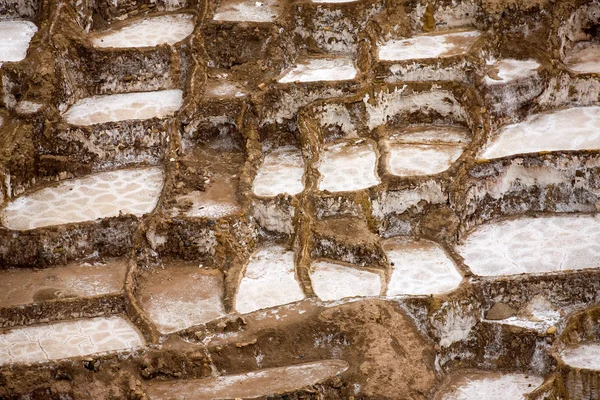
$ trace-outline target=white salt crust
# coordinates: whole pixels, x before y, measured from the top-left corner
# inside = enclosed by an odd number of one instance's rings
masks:
[[[279,79],[279,83],[302,82],[331,81],[341,81],[354,79],[357,74],[357,70],[354,65],[352,59],[344,57],[329,57],[327,58],[312,58],[306,59],[299,63],[285,74],[282,78]]]
[[[435,400],[523,400],[525,394],[530,393],[543,383],[543,378],[535,375],[525,374],[473,373],[475,374],[458,379],[435,395]]]
[[[193,14],[172,14],[159,16],[150,17],[139,20],[118,28],[96,34],[92,38],[92,42],[95,47],[104,48],[131,48],[152,47],[164,44],[172,45],[183,40],[193,32],[195,23]]]
[[[251,256],[238,289],[235,305],[238,312],[247,313],[258,310],[290,303],[304,299],[305,296],[295,276],[294,253],[280,246],[268,246],[257,251]]]
[[[313,265],[310,277],[314,291],[322,301],[337,300],[348,297],[361,297],[378,296],[381,291],[381,276],[375,273],[333,263],[324,261],[320,261]]]
[[[572,367],[591,370],[600,370],[600,342],[590,342],[588,343],[581,343],[575,346],[568,347],[560,353],[560,358],[568,365]]]
[[[339,143],[330,145],[323,150],[318,170],[321,176],[319,184],[319,190],[326,190],[332,192],[354,191],[364,189],[379,184],[380,180],[377,174],[377,154],[375,150],[375,146],[370,142],[362,141],[358,141],[354,143]]]
[[[272,22],[276,20],[279,15],[279,5],[277,0],[263,0],[259,1],[251,0],[232,0],[228,1],[223,1],[217,9],[213,19],[217,21],[246,22]]]
[[[527,79],[534,77],[538,75],[538,70],[541,66],[537,61],[533,60],[502,59],[490,66],[488,66],[489,71],[485,78],[485,83],[491,86],[509,83],[516,80]]]
[[[142,337],[128,321],[118,316],[111,316],[46,324],[37,326],[29,326],[0,331],[0,365],[19,363],[30,363],[61,359],[124,350],[134,349],[144,345]]]
[[[596,268],[600,266],[600,218],[586,215],[576,216],[525,217],[516,219],[490,222],[479,226],[467,236],[456,249],[474,274],[484,276],[495,276],[528,273],[539,273]]]
[[[283,146],[272,151],[266,155],[253,183],[253,192],[259,196],[276,196],[280,194],[286,193],[290,195],[294,195],[303,191],[304,187],[303,179],[304,175],[304,163],[301,150],[293,146]]]
[[[182,91],[178,89],[147,92],[136,92],[107,95],[100,95],[82,99],[70,107],[63,115],[66,122],[73,125],[87,126],[96,124],[129,120],[141,120],[153,118],[161,118],[172,116],[183,105]]]
[[[406,238],[399,237],[387,240],[383,243],[383,248],[392,266],[392,274],[388,285],[387,296],[410,295],[427,295],[444,293],[452,290],[459,286],[462,281],[462,276],[458,271],[453,261],[446,253],[441,246],[434,242],[422,239],[418,241]]]
[[[155,207],[163,186],[163,170],[157,166],[147,168],[127,169],[105,172],[87,176],[82,178],[62,181],[55,187],[48,187],[19,197],[11,201],[2,212],[1,219],[4,226],[14,230],[26,230],[48,226],[82,222],[117,216],[121,214],[132,214],[138,216],[151,212]]]
[[[572,49],[568,51],[564,60],[567,68],[576,73],[600,73],[600,44],[595,42],[578,42]]]
[[[476,31],[464,31],[462,32],[454,32],[441,34],[437,33],[423,35],[401,40],[392,40],[379,45],[378,54],[379,59],[383,61],[404,61],[416,59],[431,59],[448,57],[465,54],[480,36],[480,32]]]
[[[37,26],[33,23],[29,21],[0,21],[0,67],[3,62],[17,62],[23,60],[26,56],[29,45],[31,40],[37,31]]]
[[[526,153],[533,153],[543,151],[576,150],[587,150],[600,149],[600,107],[596,106],[565,109],[546,114],[538,114],[529,116],[525,121],[519,123],[506,126],[496,133],[491,141],[480,154],[480,158],[491,159]]]

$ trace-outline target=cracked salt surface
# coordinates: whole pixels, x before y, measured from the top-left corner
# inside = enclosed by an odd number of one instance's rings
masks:
[[[129,48],[152,47],[164,44],[172,45],[186,38],[193,32],[195,23],[193,14],[172,14],[145,18],[108,31],[95,34],[92,38],[92,42],[95,47],[104,48]]]
[[[342,360],[324,360],[303,364],[265,369],[242,374],[222,376],[211,378],[156,382],[145,389],[152,400],[184,399],[205,400],[242,398],[246,399],[281,394],[317,384],[343,372],[348,368],[348,363]]]
[[[111,316],[61,322],[35,326],[30,326],[0,331],[0,365],[16,363],[30,363],[53,360],[124,350],[131,350],[144,345],[143,339],[133,326],[124,318],[117,316]]]
[[[459,55],[466,53],[480,36],[480,32],[476,31],[464,31],[439,34],[441,33],[427,34],[423,35],[401,40],[392,40],[379,45],[378,56],[381,61],[404,61],[416,59],[429,59],[449,57]]]
[[[304,163],[301,150],[293,146],[283,146],[272,151],[266,155],[262,164],[259,169],[253,184],[253,192],[259,196],[276,196],[280,194],[286,193],[290,195],[294,195],[303,191],[304,187],[303,179],[304,175]]]
[[[600,123],[600,107],[596,106],[589,107],[579,107],[560,110],[551,113],[531,115],[523,122],[506,126],[499,131],[481,153],[479,158],[492,159],[518,154],[546,151],[591,150],[600,149],[600,131],[598,127]]]
[[[502,374],[494,372],[473,372],[450,376],[444,384],[439,392],[434,397],[435,400],[478,400],[482,399],[489,400],[523,400],[526,394],[532,392],[543,383],[543,378],[539,376],[518,373]]]
[[[312,58],[306,59],[300,62],[279,79],[279,83],[302,82],[331,81],[341,81],[354,79],[358,73],[351,58],[343,57],[329,57],[327,58]]]
[[[526,217],[516,219],[490,222],[480,226],[470,233],[456,249],[474,274],[484,276],[495,276],[528,273],[539,273],[596,268],[600,266],[600,218],[587,215],[574,216]]]
[[[26,230],[48,226],[82,222],[117,216],[121,214],[132,214],[138,216],[151,212],[155,207],[163,185],[163,170],[158,167],[117,170],[100,173],[76,179],[61,181],[54,187],[48,187],[19,197],[11,201],[2,212],[1,219],[4,226],[10,229],[19,230]]]
[[[380,184],[380,180],[377,174],[377,161],[378,157],[373,143],[360,140],[354,143],[339,143],[327,146],[322,153],[320,163],[318,170],[321,175],[319,186],[319,190],[333,192],[354,191],[363,189]]]
[[[503,59],[493,64],[488,66],[488,71],[485,77],[485,83],[490,86],[508,83],[515,80],[532,78],[538,75],[538,70],[541,66],[537,61],[533,60]]]
[[[241,313],[248,313],[253,311],[303,300],[305,296],[295,276],[294,253],[281,246],[268,246],[257,251],[251,256],[238,289],[235,304],[237,311]]]
[[[321,261],[314,264],[310,277],[314,291],[320,299],[326,301],[333,300],[337,300],[348,297],[361,297],[378,296],[381,291],[381,278],[379,274],[333,263],[324,261]]]
[[[96,124],[129,120],[141,120],[153,118],[163,118],[173,115],[183,105],[182,91],[178,89],[146,92],[136,92],[107,95],[100,95],[82,99],[70,107],[63,115],[66,122],[73,125],[87,126]]]
[[[600,342],[588,342],[586,343],[580,343],[577,345],[568,347],[561,352],[559,356],[566,364],[572,367],[591,370],[600,370]]]
[[[276,20],[279,15],[279,5],[277,0],[263,0],[259,1],[251,0],[231,0],[222,2],[216,12],[213,19],[219,21],[244,22],[272,22]]]
[[[23,60],[26,56],[29,45],[32,38],[38,30],[36,25],[29,21],[0,21],[0,67],[3,62],[15,62]]]
[[[456,268],[454,261],[450,258],[439,244],[428,240],[416,240],[399,237],[383,241],[383,248],[392,266],[392,274],[388,283],[387,296],[410,295],[421,295],[442,294],[454,289],[459,286],[463,278]]]
[[[592,42],[578,42],[572,49],[567,52],[564,62],[571,71],[578,73],[600,73],[600,43]]]

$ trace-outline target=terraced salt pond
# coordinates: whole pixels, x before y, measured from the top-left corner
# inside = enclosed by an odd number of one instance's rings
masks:
[[[304,82],[331,81],[341,81],[354,79],[358,72],[352,59],[345,57],[326,57],[322,58],[309,58],[299,61],[297,65],[292,68],[279,79],[279,83]]]
[[[163,118],[173,115],[183,105],[182,91],[177,89],[147,92],[136,92],[107,95],[99,95],[81,99],[69,108],[63,115],[66,122],[73,125],[87,126],[102,123],[132,120],[141,120],[153,118]]]
[[[126,320],[119,316],[112,316],[60,322],[36,326],[29,326],[0,331],[0,365],[18,363],[31,363],[126,350],[131,350],[144,345],[143,339],[134,327]]]
[[[459,373],[449,376],[440,391],[435,395],[434,400],[478,400],[482,399],[489,400],[523,400],[527,394],[533,391],[543,383],[543,379],[536,375],[517,373],[508,373],[504,374],[495,372],[468,372],[466,373]]]
[[[495,276],[528,273],[541,273],[596,268],[600,267],[600,218],[591,215],[565,216],[524,217],[508,220],[495,221],[481,225],[468,235],[456,249],[474,274],[484,276]]]
[[[579,42],[574,45],[574,47],[567,52],[564,62],[569,70],[578,73],[586,74],[589,73],[600,73],[600,44],[596,42]]]
[[[23,60],[26,56],[29,45],[31,40],[37,31],[37,27],[33,22],[27,21],[0,21],[0,67],[3,62],[17,62]]]
[[[275,196],[285,193],[290,195],[294,195],[303,191],[304,187],[303,179],[304,175],[304,163],[301,150],[293,146],[283,146],[272,151],[266,155],[259,169],[253,184],[253,193],[259,196]]]
[[[170,15],[165,15],[150,17],[128,23],[104,32],[94,34],[91,39],[94,46],[100,48],[130,48],[153,47],[162,44],[172,45],[181,41],[187,37],[193,32],[195,23],[193,14],[172,14]]]
[[[382,287],[381,278],[379,274],[325,261],[321,261],[313,264],[310,276],[313,289],[319,298],[326,301],[331,300],[337,300],[348,297],[360,297],[379,296]]]
[[[318,169],[321,176],[319,184],[319,190],[326,190],[331,192],[354,191],[364,189],[379,184],[380,180],[376,172],[378,155],[377,154],[375,144],[362,140],[353,143],[346,142],[329,145],[322,151],[320,163]]]
[[[572,367],[591,370],[600,370],[600,342],[584,342],[576,345],[568,347],[561,352],[559,356],[566,364]]]
[[[15,230],[26,230],[48,226],[82,222],[117,216],[121,214],[132,214],[138,216],[151,212],[155,207],[163,185],[163,170],[158,167],[117,170],[100,173],[76,179],[61,181],[54,187],[47,187],[31,193],[23,195],[11,201],[2,211],[0,215],[2,223],[5,227]]]
[[[531,115],[522,122],[506,126],[493,135],[492,139],[480,154],[480,158],[491,159],[520,154],[547,151],[589,150],[600,149],[600,131],[598,127],[600,123],[600,107],[596,106],[563,109],[551,113]]]
[[[400,40],[391,40],[379,45],[378,50],[378,59],[384,61],[406,61],[415,59],[430,59],[450,57],[461,55],[467,53],[480,36],[480,32],[476,31],[460,31],[462,32],[439,33],[427,34]]]
[[[484,79],[486,84],[490,86],[504,84],[519,80],[531,78],[538,75],[538,70],[541,66],[537,61],[533,60],[502,59],[492,64],[487,67],[487,73]]]
[[[228,0],[220,3],[218,8],[215,13],[213,19],[217,21],[244,22],[272,22],[276,20],[279,15],[279,4],[277,0],[263,0],[259,1],[249,0]]]

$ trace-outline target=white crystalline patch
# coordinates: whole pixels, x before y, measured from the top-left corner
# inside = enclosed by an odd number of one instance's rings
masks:
[[[68,109],[62,116],[68,124],[88,126],[101,123],[131,120],[141,120],[153,118],[161,118],[173,115],[181,106],[183,102],[182,91],[178,89],[148,92],[137,92],[118,94],[94,96],[80,100]]]
[[[577,73],[600,73],[600,44],[593,42],[579,42],[569,51],[568,51],[564,60],[565,63],[570,70]]]
[[[530,78],[536,76],[541,65],[536,60],[527,60],[503,59],[490,66],[490,70],[486,76],[485,81],[487,85],[494,85],[507,83],[516,80]]]
[[[229,82],[212,82],[207,84],[206,96],[211,97],[243,97],[247,95],[241,88],[234,84]]]
[[[475,42],[480,35],[479,31],[466,31],[464,32],[455,32],[443,34],[428,34],[402,40],[391,40],[379,46],[378,55],[379,59],[385,61],[403,61],[417,59],[429,59],[454,56],[463,54],[467,52]]]
[[[388,163],[389,170],[393,175],[400,176],[415,176],[436,174],[446,170],[459,158],[463,151],[463,145],[448,144],[426,145],[411,144],[389,143],[389,149],[390,151]]]
[[[506,126],[497,133],[492,141],[483,151],[479,158],[489,159],[498,158],[518,154],[546,151],[573,150],[591,150],[600,148],[600,107],[594,106],[565,109],[547,114],[539,114],[530,116],[523,122]]]
[[[575,346],[567,348],[560,353],[560,358],[568,365],[575,368],[579,368],[591,370],[600,370],[600,343],[596,342],[590,342],[588,343],[581,343]]]
[[[337,57],[333,58],[318,58],[306,59],[306,61],[297,65],[283,76],[278,83],[303,82],[328,81],[341,81],[354,79],[357,75],[357,71],[352,60],[345,57]]]
[[[215,14],[213,19],[219,21],[246,22],[272,22],[276,20],[279,15],[278,4],[277,0],[263,0],[259,1],[249,0],[233,0],[222,2]]]
[[[348,297],[358,297],[379,296],[381,289],[381,279],[378,274],[332,263],[322,261],[314,264],[310,276],[313,288],[319,298],[326,301],[333,300],[337,300]]]
[[[385,241],[383,247],[392,266],[392,275],[388,285],[387,296],[408,295],[425,295],[445,293],[459,286],[462,280],[462,276],[457,270],[454,263],[437,243],[426,240],[417,241],[406,238],[396,238]]]
[[[247,313],[257,310],[290,303],[304,299],[304,294],[295,276],[294,253],[280,246],[269,246],[254,253],[250,259],[244,276],[239,287],[236,299],[236,310],[241,313]]]
[[[258,172],[253,184],[253,191],[256,195],[263,196],[276,196],[283,193],[294,195],[300,193],[304,188],[303,180],[304,172],[304,163],[301,152],[298,148],[291,146],[284,146],[269,153],[265,158]]]
[[[176,14],[172,15],[165,15],[146,18],[116,29],[94,35],[92,42],[95,47],[104,48],[129,48],[152,47],[164,44],[172,45],[188,37],[194,31],[194,16],[191,14]]]
[[[457,249],[473,273],[482,276],[494,276],[527,273],[540,273],[591,268],[597,268],[600,264],[600,219],[594,216],[580,215],[578,216],[558,216],[534,218],[530,217],[488,223],[480,226],[468,235],[464,241]]]
[[[379,184],[380,180],[376,173],[377,163],[377,156],[374,145],[368,142],[357,143],[359,144],[345,143],[341,143],[328,146],[322,154],[320,163],[318,170],[321,175],[321,179],[319,183],[319,190],[327,190],[331,192],[354,191],[364,189]]]
[[[472,375],[458,380],[452,384],[443,389],[435,395],[435,400],[523,400],[526,394],[532,392],[543,383],[543,378],[535,375],[523,374],[473,373]]]
[[[30,41],[37,31],[37,26],[33,23],[29,21],[0,21],[0,67],[2,62],[15,62],[23,60],[26,56]]]
[[[53,360],[124,350],[134,349],[144,345],[143,340],[140,335],[130,323],[121,317],[112,316],[54,323],[43,325],[17,328],[0,332],[0,365],[16,363],[30,363]]]
[[[161,168],[153,167],[149,168],[127,169],[100,173],[77,179],[62,181],[55,187],[48,187],[29,194],[18,197],[9,203],[2,213],[2,222],[7,228],[17,230],[25,230],[48,226],[82,222],[117,216],[121,214],[132,214],[138,216],[151,212],[155,206],[163,186],[163,173]]]

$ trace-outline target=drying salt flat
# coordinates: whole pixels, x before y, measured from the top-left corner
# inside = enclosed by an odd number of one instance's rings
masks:
[[[140,291],[142,307],[146,310],[149,316],[157,326],[161,333],[167,334],[181,330],[219,318],[225,314],[222,302],[223,292],[223,277],[219,271],[202,269],[198,268],[198,263],[191,265],[166,265],[164,269],[157,269],[143,278]]]
[[[124,350],[134,349],[144,345],[143,339],[133,326],[123,318],[118,316],[112,316],[53,323],[36,326],[27,326],[4,331],[0,331],[0,365],[16,363],[29,363],[68,358]]]
[[[277,0],[262,0],[258,1],[254,0],[230,0],[221,2],[213,18],[214,20],[219,21],[244,22],[272,22],[276,20],[279,15],[279,6]]]
[[[161,118],[173,115],[181,106],[183,102],[182,91],[178,89],[147,92],[136,92],[107,95],[100,95],[82,99],[70,107],[63,115],[66,122],[73,125],[87,126],[101,123],[131,120],[141,120],[153,118]]]
[[[279,79],[279,83],[302,82],[331,81],[341,81],[354,79],[358,73],[351,58],[343,57],[328,57],[326,58],[311,58],[305,59],[300,62]]]
[[[104,48],[128,48],[153,47],[162,44],[172,45],[186,38],[193,32],[195,23],[193,14],[173,14],[150,17],[135,21],[123,26],[103,32],[95,34],[92,38],[92,42],[95,47]]]
[[[294,253],[280,246],[268,246],[257,251],[251,256],[238,289],[235,305],[238,312],[247,313],[257,310],[290,303],[304,299],[305,296],[295,276]]]
[[[481,34],[477,31],[463,31],[457,32],[427,34],[401,40],[391,40],[385,43],[379,45],[378,54],[379,59],[383,61],[404,61],[418,59],[431,59],[449,57],[467,53]]]
[[[481,225],[469,234],[456,249],[460,254],[473,273],[482,276],[494,276],[527,273],[539,273],[596,268],[600,266],[600,218],[586,215],[566,216],[526,217],[509,220],[495,221]]]
[[[387,240],[383,244],[383,248],[392,266],[392,274],[388,285],[387,296],[410,295],[427,295],[444,293],[452,290],[459,286],[463,278],[456,268],[455,264],[438,243],[423,239],[418,241],[411,239],[399,237]]]
[[[244,374],[223,376],[212,378],[156,382],[146,388],[147,393],[151,400],[181,400],[185,399],[204,400],[242,398],[246,399],[286,393],[322,382],[343,372],[348,368],[348,363],[342,360],[326,360],[315,362],[260,370]]]
[[[377,162],[378,156],[375,150],[375,146],[370,142],[360,141],[356,143],[339,143],[328,146],[323,150],[318,168],[321,178],[319,185],[319,190],[326,190],[331,192],[354,191],[364,189],[379,184],[380,180],[377,174]]]
[[[239,97],[243,97],[247,95],[243,88],[234,83],[226,81],[218,80],[213,80],[211,81],[207,81],[205,88],[205,96],[209,97],[224,98]]]
[[[3,62],[15,62],[23,60],[26,56],[29,45],[32,38],[38,30],[36,25],[29,21],[0,21],[0,67]]]
[[[280,194],[286,193],[290,195],[294,195],[303,191],[304,187],[303,179],[304,175],[304,163],[301,151],[297,148],[292,146],[283,146],[272,151],[266,155],[262,164],[259,169],[253,184],[253,193],[259,196],[276,196]]]
[[[570,50],[568,51],[564,60],[567,67],[572,71],[578,73],[600,73],[600,44],[595,42],[579,42]]]
[[[504,374],[493,372],[472,372],[452,375],[447,379],[442,388],[434,397],[435,400],[523,400],[527,394],[533,391],[543,383],[543,378],[538,376],[516,373]]]
[[[194,191],[177,197],[177,202],[189,202],[190,207],[182,213],[188,217],[203,217],[216,219],[225,217],[233,214],[241,210],[241,208],[236,198],[237,182],[231,177],[221,177],[210,181],[205,187],[205,191]],[[177,215],[180,211],[173,209],[173,215]]]
[[[485,83],[488,85],[494,85],[505,84],[513,81],[530,78],[536,76],[541,65],[537,61],[533,60],[502,59],[488,66],[488,73],[485,77]]]
[[[577,345],[566,348],[560,354],[560,358],[568,365],[572,367],[591,370],[600,370],[600,342],[588,342],[586,343],[581,343]]]
[[[10,229],[19,230],[25,230],[48,226],[82,222],[117,216],[121,213],[139,216],[150,212],[154,209],[163,186],[163,170],[157,166],[148,168],[126,169],[99,173],[81,178],[62,181],[55,187],[48,187],[13,199],[2,212],[1,219],[4,226]]]
[[[333,300],[337,300],[349,297],[361,297],[378,296],[381,291],[381,278],[379,274],[333,263],[324,261],[321,261],[314,264],[310,277],[313,289],[319,298],[326,301]]]
[[[506,126],[496,133],[491,141],[481,153],[480,158],[489,159],[504,157],[512,155],[545,151],[574,150],[587,150],[600,149],[600,107],[596,106],[589,107],[579,107],[560,110],[551,113],[531,115],[522,122]]]

